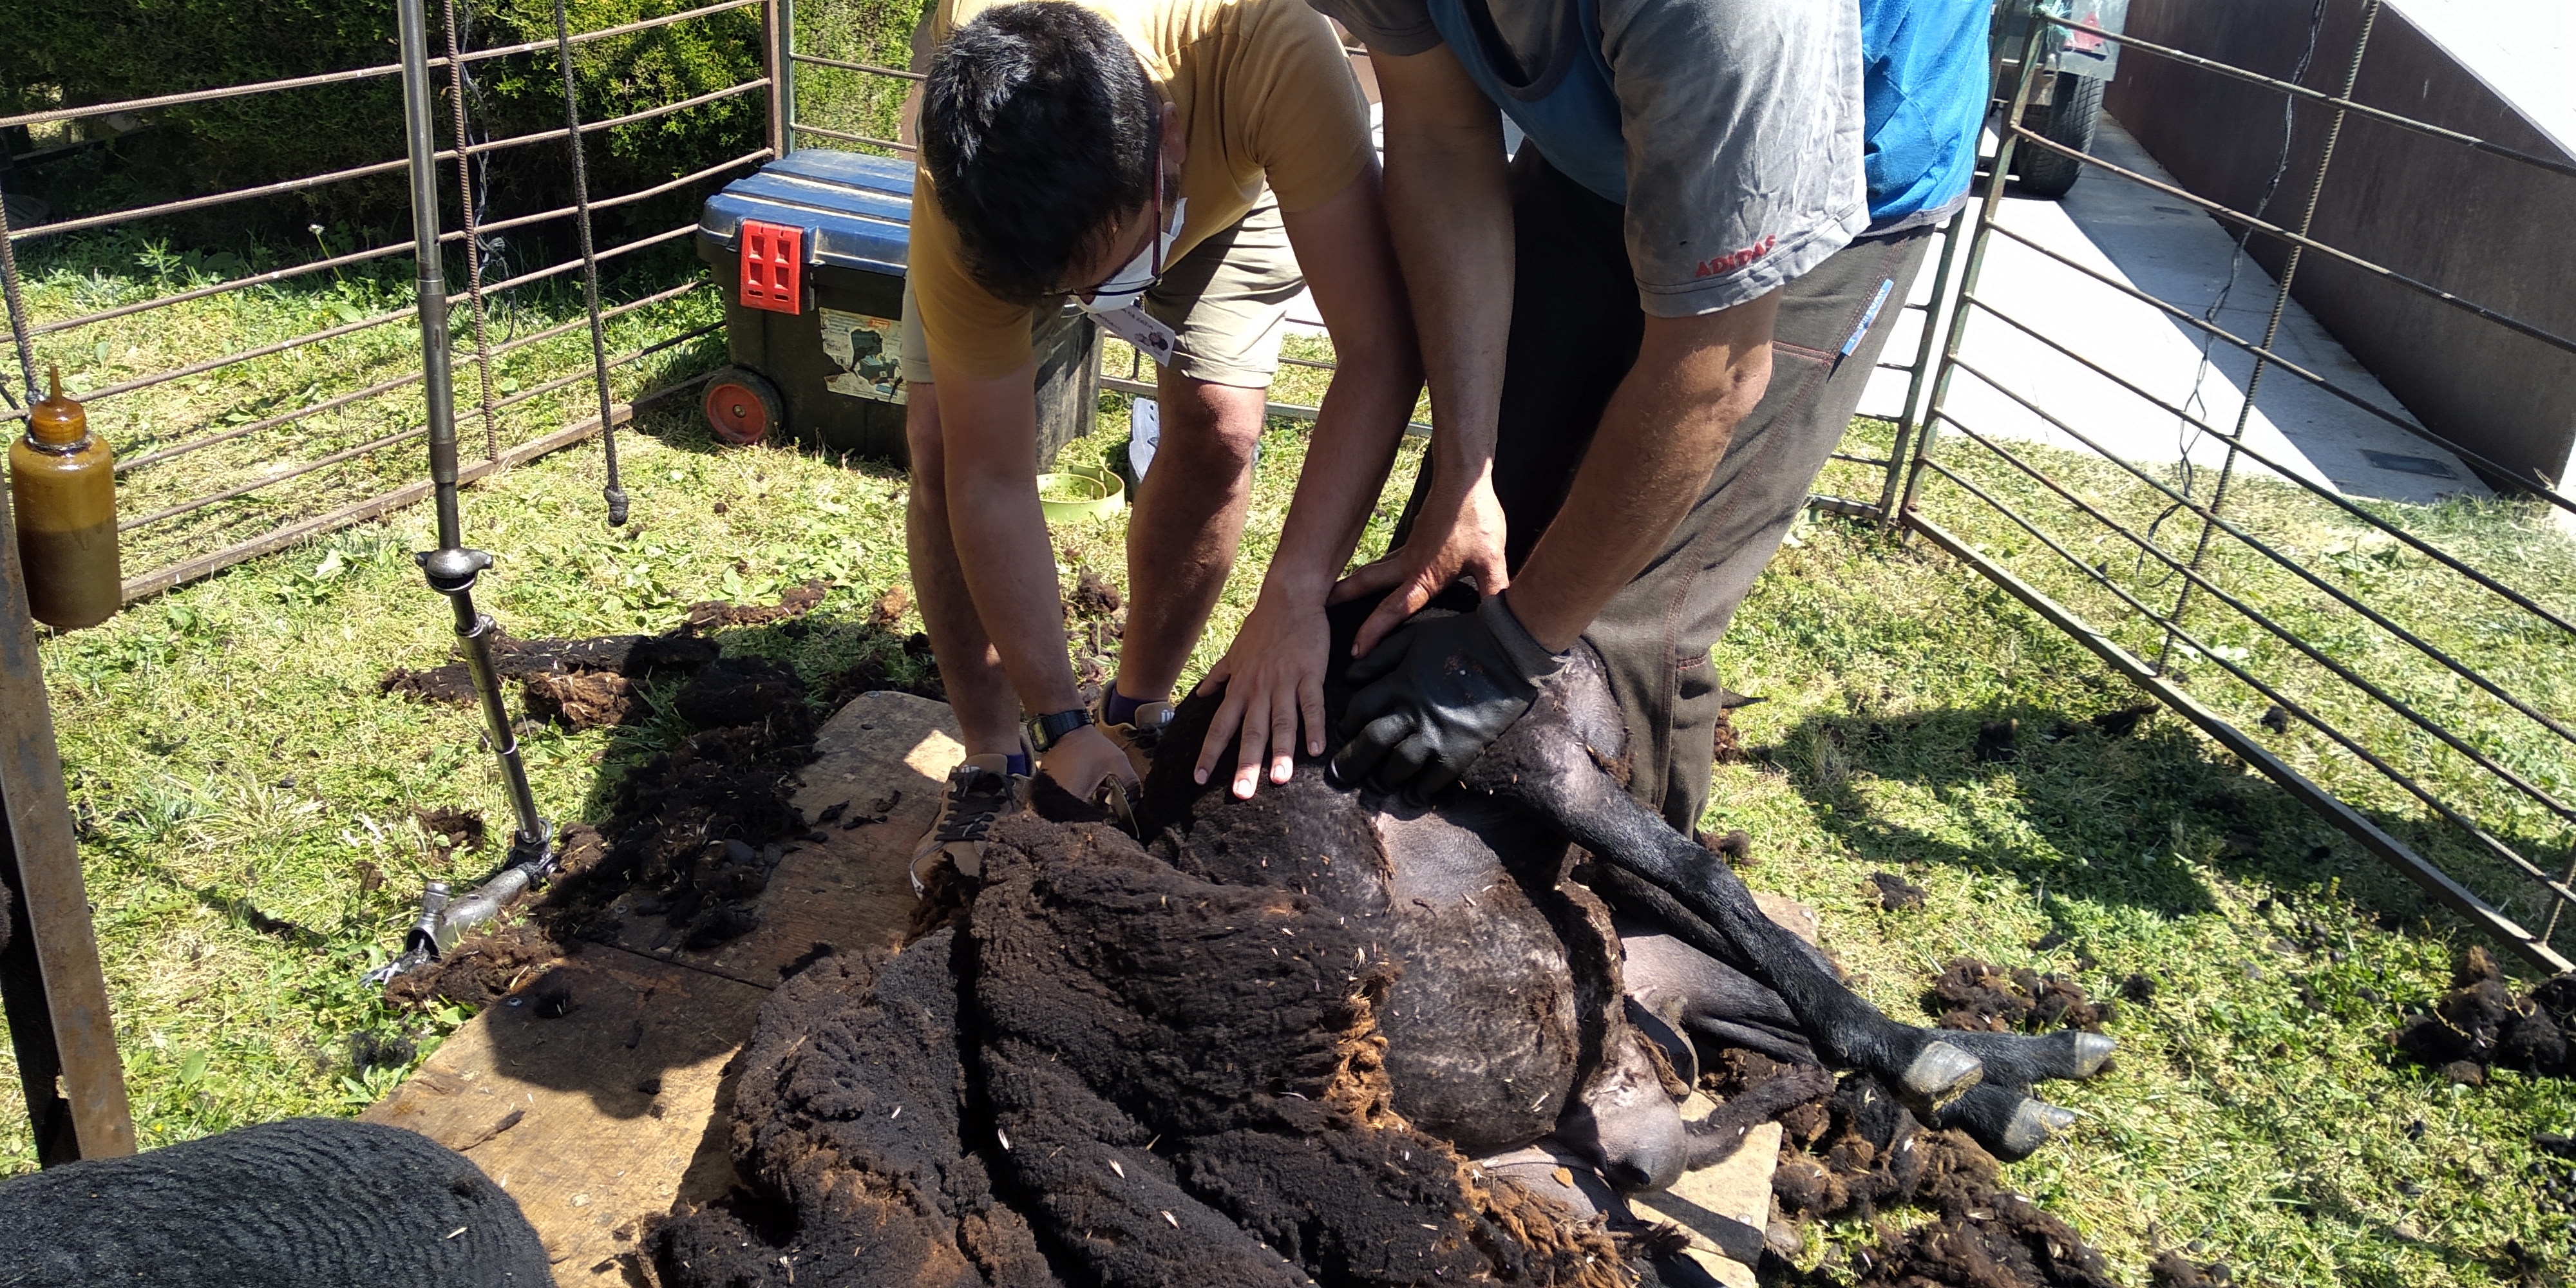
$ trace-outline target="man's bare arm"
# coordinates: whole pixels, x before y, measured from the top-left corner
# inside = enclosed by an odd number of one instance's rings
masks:
[[[1413,56],[1372,55],[1385,106],[1387,219],[1410,295],[1431,391],[1435,429],[1432,447],[1434,487],[1406,549],[1353,577],[1336,598],[1401,587],[1364,627],[1356,644],[1362,653],[1462,571],[1474,575],[1489,595],[1505,584],[1499,505],[1492,500],[1491,473],[1514,286],[1513,224],[1499,114],[1444,45]]]
[[[1660,550],[1700,495],[1741,419],[1759,400],[1768,380],[1776,292],[1749,303],[1694,319],[1647,319],[1639,360],[1614,393],[1561,509],[1506,592],[1485,599],[1474,614],[1415,621],[1353,666],[1350,676],[1362,686],[1345,710],[1342,729],[1351,736],[1333,763],[1336,775],[1427,796],[1448,786],[1529,704],[1600,610]]]
[[[1036,433],[1033,362],[1017,370],[989,382],[949,375],[934,382],[944,455],[946,501],[959,565],[980,622],[989,635],[1024,711],[1045,714],[1082,706],[1066,653],[1054,552],[1037,495],[1032,456]],[[1093,727],[1085,726],[1065,736],[1044,757],[1044,769],[1066,790],[1086,797],[1105,776],[1133,777],[1123,754]]]
[[[1081,706],[1065,648],[1054,554],[1037,494],[1031,446],[1036,436],[1033,363],[991,381],[941,373],[934,384],[945,451],[946,496],[959,560],[978,616],[993,640],[1024,709],[1043,714]]]
[[[1776,291],[1745,304],[1692,318],[1647,318],[1639,358],[1610,400],[1565,501],[1510,588],[1507,603],[1524,628],[1551,652],[1570,648],[1608,601],[1654,557],[1703,491],[1740,420],[1758,403],[1769,381],[1772,331],[1780,293]]]
[[[1386,237],[1377,173],[1372,165],[1339,194],[1309,211],[1284,215],[1285,228],[1334,345],[1337,368],[1321,404],[1310,446],[1276,554],[1263,582],[1265,594],[1274,585],[1317,607],[1349,558],[1389,471],[1422,384],[1422,365],[1397,261]]]
[[[1321,754],[1325,739],[1322,683],[1329,645],[1321,610],[1355,545],[1387,476],[1423,380],[1418,350],[1393,250],[1387,238],[1376,168],[1372,165],[1338,194],[1310,210],[1285,215],[1285,227],[1338,354],[1335,375],[1325,395],[1281,537],[1253,611],[1208,680],[1229,685],[1199,753],[1196,777],[1205,782],[1239,728],[1242,735],[1232,790],[1243,798],[1254,793],[1266,753],[1274,783],[1288,780],[1302,723],[1310,754]]]

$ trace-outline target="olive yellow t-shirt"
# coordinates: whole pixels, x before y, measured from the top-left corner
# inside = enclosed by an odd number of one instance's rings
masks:
[[[1362,172],[1372,152],[1366,106],[1329,24],[1304,0],[1047,0],[1083,4],[1109,21],[1134,49],[1149,81],[1176,108],[1186,134],[1187,157],[1179,182],[1188,215],[1166,262],[1177,259],[1251,211],[1266,180],[1284,213],[1310,209],[1337,195]],[[927,171],[916,174],[907,269],[933,362],[941,372],[989,380],[1014,371],[1031,357],[1030,310],[995,299],[967,274],[955,229],[938,207]],[[936,46],[958,26],[1001,0],[938,0],[931,31]]]

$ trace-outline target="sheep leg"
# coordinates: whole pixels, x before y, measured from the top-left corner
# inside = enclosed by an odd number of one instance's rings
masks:
[[[1526,806],[1602,861],[1643,878],[1677,900],[1703,926],[1674,928],[1711,957],[1739,962],[1747,974],[1779,995],[1816,1047],[1831,1060],[1875,1073],[1929,1113],[1974,1087],[1984,1072],[1978,1059],[1936,1032],[1896,1023],[1837,981],[1805,942],[1767,917],[1734,872],[1627,794],[1593,764],[1588,751],[1543,714],[1515,725],[1471,766],[1468,783]],[[1698,929],[1714,933],[1703,942]]]
[[[2115,1040],[2103,1034],[2071,1029],[2063,1029],[2040,1036],[1974,1031],[1947,1031],[1943,1038],[1981,1060],[1987,1067],[1989,1080],[2003,1085],[2024,1087],[2041,1080],[2089,1078],[2100,1070],[2118,1045]]]
[[[1689,1031],[1786,1061],[1812,1062],[1813,1054],[1792,1036],[1798,1021],[1780,996],[1742,971],[1694,946],[1716,934],[1671,895],[1632,873],[1613,868],[1606,883],[1622,906],[1644,913],[1645,920],[1622,918],[1620,924],[1629,988],[1666,1005],[1666,993],[1678,995],[1680,1020]],[[1943,1032],[1942,1040],[1979,1059],[1987,1071],[1972,1105],[1964,1101],[1947,1112],[1994,1152],[2022,1157],[2072,1120],[2068,1112],[2028,1097],[2025,1089],[2038,1080],[2093,1077],[2117,1046],[2113,1039],[2098,1033],[2064,1030],[2038,1037],[1970,1031]]]
[[[1651,1011],[1667,1013],[1684,1032],[1720,1045],[1748,1048],[1777,1061],[1804,1065],[1818,1062],[1796,1019],[1779,995],[1740,971],[1687,943],[1660,923],[1622,916],[1617,921],[1623,952],[1623,974],[1631,995]],[[1697,923],[1696,940],[1716,940],[1721,938],[1659,889],[1620,869],[1607,869],[1605,882],[1613,899],[1626,908],[1646,904],[1648,896],[1675,915]]]
[[[1931,1126],[1963,1129],[1998,1159],[2008,1162],[2024,1159],[2075,1121],[2075,1113],[2029,1096],[2025,1089],[1986,1081],[1934,1115]]]
[[[1695,1170],[1718,1163],[1735,1153],[1753,1126],[1772,1119],[1795,1105],[1830,1094],[1834,1088],[1832,1077],[1819,1067],[1807,1064],[1750,1089],[1722,1104],[1702,1120],[1688,1125],[1690,1144],[1688,1170]]]

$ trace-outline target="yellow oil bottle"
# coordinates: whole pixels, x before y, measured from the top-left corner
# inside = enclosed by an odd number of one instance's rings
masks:
[[[59,371],[51,371],[51,394],[31,407],[26,434],[10,447],[10,480],[17,538],[32,616],[60,630],[105,622],[121,605],[121,582],[112,454],[105,442],[89,433],[84,408],[62,394]]]

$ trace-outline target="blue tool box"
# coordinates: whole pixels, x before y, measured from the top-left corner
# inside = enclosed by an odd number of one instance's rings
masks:
[[[701,405],[718,436],[732,442],[755,442],[775,432],[830,452],[906,461],[905,386],[897,360],[914,172],[910,162],[852,152],[805,148],[767,165],[706,200],[695,242],[725,294],[729,366],[708,379]],[[1035,467],[1044,471],[1067,440],[1090,431],[1099,393],[1097,332],[1092,322],[1069,304],[1032,321],[1037,370],[1038,440]]]

